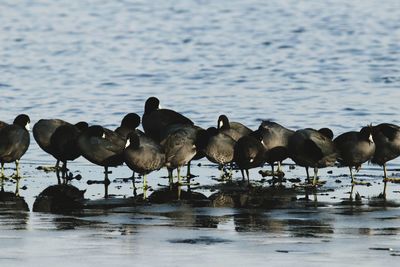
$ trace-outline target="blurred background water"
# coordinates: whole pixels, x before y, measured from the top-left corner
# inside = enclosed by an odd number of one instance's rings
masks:
[[[263,1],[257,0],[203,1],[114,1],[96,0],[74,1],[5,1],[0,2],[0,90],[1,120],[11,122],[18,113],[28,113],[33,123],[42,118],[60,118],[72,122],[83,120],[113,128],[117,127],[125,113],[136,112],[142,116],[144,101],[150,96],[158,96],[162,106],[182,112],[203,128],[215,125],[219,114],[225,113],[233,120],[242,122],[252,128],[256,128],[262,119],[272,119],[292,129],[307,127],[331,127],[336,135],[372,123],[388,122],[399,124],[398,110],[400,75],[400,1]],[[221,265],[255,264],[263,260],[284,264],[299,263],[299,257],[308,265],[319,264],[347,265],[354,257],[348,250],[354,248],[362,256],[364,265],[372,265],[383,255],[386,261],[395,260],[388,253],[367,248],[398,239],[397,228],[391,233],[375,231],[378,237],[372,238],[360,232],[381,226],[381,215],[372,216],[371,226],[358,226],[364,215],[342,219],[328,216],[329,231],[323,234],[336,242],[328,242],[324,239],[294,238],[286,220],[280,231],[272,231],[268,228],[245,229],[239,236],[234,225],[236,211],[206,211],[207,216],[227,217],[226,221],[217,223],[219,229],[193,230],[197,225],[189,222],[186,227],[176,226],[178,219],[174,216],[167,217],[168,227],[130,221],[141,213],[125,212],[124,220],[111,222],[113,216],[78,225],[79,230],[71,232],[61,228],[54,232],[58,222],[69,225],[62,216],[30,213],[9,217],[6,211],[1,217],[0,265],[14,266],[23,262],[36,265],[42,260],[47,264],[60,263],[58,256],[84,256],[86,252],[103,255],[98,258],[90,255],[87,265],[104,265],[119,261],[122,267],[133,262],[154,265],[202,264]],[[36,165],[53,163],[53,159],[40,150],[32,138],[31,146],[22,161],[25,178],[21,183],[29,188],[22,193],[31,208],[36,195],[55,179],[52,174],[44,174],[35,170]],[[217,243],[210,246],[206,241],[194,246],[166,241],[177,239],[170,236],[193,236],[217,236]],[[95,174],[101,178],[101,169],[81,158],[69,166],[80,170],[85,178]],[[296,242],[311,244],[293,254],[277,252],[284,245],[299,247]],[[199,181],[207,184],[210,175],[218,172],[216,168],[198,169]],[[100,198],[101,186],[88,189],[87,197]],[[386,215],[396,223],[400,221],[399,211],[396,207]],[[114,194],[129,195],[129,185],[121,185],[127,189],[110,189]],[[379,168],[369,166],[366,171],[373,172],[378,182],[381,175]],[[130,176],[127,168],[118,168],[113,175]],[[127,226],[133,224],[127,238],[121,236]],[[23,232],[8,225],[19,224],[22,219]],[[43,249],[36,247],[42,239],[48,244]],[[261,225],[265,225],[265,212],[261,211]],[[74,183],[81,188],[87,188],[86,182]],[[291,174],[304,177],[303,169]],[[350,233],[341,226],[349,221]],[[389,167],[398,168],[398,160],[394,160]],[[158,247],[159,258],[154,257],[154,246]],[[280,225],[283,221],[268,213]],[[270,245],[271,238],[281,245]],[[346,238],[354,239],[350,248]],[[165,172],[153,174],[154,179]],[[294,223],[296,230],[304,228]],[[327,214],[335,214],[338,210],[334,209]],[[384,224],[383,229],[395,227]],[[326,228],[313,225],[311,229]],[[192,260],[201,256],[204,261]],[[342,255],[342,261],[334,255]]]

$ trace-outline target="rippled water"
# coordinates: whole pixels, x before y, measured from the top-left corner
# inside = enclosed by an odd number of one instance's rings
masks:
[[[292,129],[307,127],[331,127],[336,134],[359,128],[368,123],[390,122],[399,124],[398,111],[399,91],[400,27],[398,23],[400,3],[396,1],[157,1],[6,1],[0,2],[0,86],[1,120],[10,121],[19,113],[28,113],[33,123],[42,118],[61,118],[73,122],[85,120],[115,129],[126,112],[143,113],[143,103],[148,96],[154,95],[160,98],[162,106],[180,111],[204,128],[214,125],[219,114],[224,113],[234,120],[256,128],[261,119],[273,119]],[[397,204],[376,208],[368,201],[381,191],[381,172],[378,166],[365,166],[360,175],[373,183],[372,187],[356,189],[365,197],[361,206],[337,206],[339,199],[347,196],[349,179],[344,177],[340,186],[333,181],[347,172],[333,167],[333,175],[321,170],[321,176],[328,180],[327,188],[337,188],[336,193],[320,194],[317,202],[328,203],[322,207],[275,210],[248,210],[195,208],[182,205],[118,210],[71,216],[18,212],[7,209],[0,211],[0,264],[5,266],[49,264],[60,264],[60,258],[68,257],[77,265],[107,265],[119,261],[121,266],[134,264],[167,265],[234,265],[268,263],[316,265],[348,265],[355,261],[372,266],[382,260],[395,262],[398,251],[398,225],[400,214]],[[34,197],[47,186],[56,182],[54,175],[34,170],[37,165],[54,163],[33,141],[22,162],[24,177],[20,184],[28,188],[22,192],[31,210]],[[102,179],[102,170],[81,158],[69,167],[80,172],[85,179],[73,184],[88,191],[85,196],[92,199],[101,198],[102,186],[87,186],[87,179]],[[214,166],[193,168],[201,185],[215,183],[210,176],[219,174]],[[110,188],[110,193],[122,197],[131,195],[130,184],[116,180]],[[165,170],[150,175],[151,185],[156,189],[158,183],[165,184]],[[113,178],[129,177],[130,171],[124,167],[113,170]],[[398,185],[389,185],[388,199],[398,201]],[[304,177],[304,170],[298,168],[287,172],[287,177]],[[398,173],[399,161],[395,160],[388,165],[394,174]],[[7,189],[12,190],[13,185],[7,182]],[[374,249],[392,248],[394,251]],[[251,174],[258,178],[256,169]]]

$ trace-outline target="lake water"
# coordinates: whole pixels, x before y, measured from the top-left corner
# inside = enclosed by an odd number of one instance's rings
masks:
[[[400,6],[398,1],[231,1],[27,1],[4,0],[0,4],[0,86],[1,120],[11,122],[18,113],[28,113],[33,123],[42,118],[60,118],[73,122],[83,120],[115,129],[127,112],[135,112],[142,115],[144,102],[149,96],[158,96],[162,106],[181,112],[203,127],[215,126],[219,114],[227,114],[230,119],[242,122],[255,129],[262,119],[272,119],[292,129],[330,127],[336,135],[372,123],[388,122],[400,124],[398,109],[400,77],[400,27],[398,22]],[[265,209],[200,208],[181,203],[87,211],[77,215],[60,215],[19,211],[6,208],[0,208],[0,266],[7,266],[100,266],[119,265],[176,266],[180,265],[247,266],[262,264],[308,266],[326,265],[347,266],[356,262],[365,266],[375,266],[382,262],[396,265],[400,254],[399,236],[400,230],[399,185],[389,184],[388,203],[375,203],[374,197],[382,191],[382,173],[380,167],[366,164],[360,172],[361,177],[372,183],[371,187],[356,187],[363,199],[359,205],[342,203],[350,188],[347,169],[332,168],[321,170],[321,179],[327,180],[326,188],[335,190],[317,193],[315,204],[295,208]],[[20,192],[31,210],[36,196],[49,185],[56,183],[55,174],[35,170],[38,165],[52,165],[55,161],[40,149],[32,138],[30,148],[22,160],[23,178],[20,185],[28,187]],[[80,158],[69,165],[70,169],[83,175],[82,181],[73,181],[73,185],[86,190],[85,198],[100,199],[103,193],[101,185],[87,185],[87,179],[103,179],[102,169]],[[131,185],[117,178],[129,177],[131,173],[127,167],[112,169],[110,191],[117,199],[133,195]],[[201,159],[202,167],[194,166],[195,179],[201,186],[218,183],[211,178],[219,173],[216,167]],[[166,169],[149,175],[150,185],[155,189],[166,182]],[[290,171],[285,165],[286,178],[304,178],[305,172],[300,167]],[[399,176],[400,163],[398,159],[389,163],[390,173]],[[251,170],[252,180],[261,180],[256,170]],[[12,192],[14,185],[7,181],[6,189]],[[199,191],[209,196],[212,192],[200,187]],[[240,179],[240,173],[234,173],[234,179]]]

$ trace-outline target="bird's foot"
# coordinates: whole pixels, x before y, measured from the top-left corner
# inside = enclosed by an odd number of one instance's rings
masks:
[[[23,177],[19,175],[20,174],[14,173],[9,177],[14,179],[16,179],[14,180],[20,179]]]
[[[353,185],[361,185],[370,186],[373,185],[369,182],[367,182],[354,180],[352,182]]]
[[[397,178],[392,177],[388,178],[384,178],[383,181],[384,182],[399,183],[400,183],[400,178]]]
[[[42,170],[47,173],[48,172],[56,172],[61,170],[61,167],[53,166],[39,166],[35,169],[40,170]]]

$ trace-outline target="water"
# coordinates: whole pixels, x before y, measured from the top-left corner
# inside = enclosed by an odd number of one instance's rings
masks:
[[[257,127],[261,119],[273,119],[292,129],[330,127],[336,135],[370,123],[389,122],[398,124],[400,27],[398,21],[400,3],[395,1],[264,1],[161,1],[1,1],[0,6],[0,86],[1,120],[10,121],[19,113],[28,113],[33,123],[42,118],[60,118],[73,122],[84,120],[113,128],[117,127],[124,114],[132,111],[142,115],[145,98],[154,95],[160,98],[162,106],[180,111],[204,128],[215,124],[219,114],[226,113],[232,120],[240,121],[253,128]],[[321,171],[322,179],[329,181],[325,188],[334,188],[336,192],[320,193],[317,198],[322,205],[272,210],[254,210],[211,208],[196,208],[183,204],[91,211],[74,215],[58,215],[2,209],[0,217],[0,262],[2,266],[67,264],[59,259],[67,257],[77,266],[101,266],[116,262],[121,266],[134,264],[161,265],[253,265],[268,261],[276,265],[349,265],[356,260],[367,266],[377,265],[381,260],[393,264],[397,258],[400,211],[397,205],[399,186],[390,184],[388,194],[389,206],[375,207],[372,198],[382,191],[381,170],[376,166],[366,165],[359,175],[372,183],[372,187],[356,187],[363,197],[361,206],[339,205],[350,189],[346,169],[333,168]],[[54,163],[52,158],[39,149],[32,138],[30,149],[22,160],[23,179],[20,184],[28,189],[21,191],[31,209],[36,196],[47,186],[56,182],[54,174],[46,174],[35,169],[39,165],[49,165]],[[102,169],[80,158],[70,165],[71,170],[82,173],[83,181],[73,181],[74,186],[88,190],[85,196],[91,199],[101,199],[102,185],[86,185],[88,179],[102,179]],[[131,174],[125,166],[113,170],[110,192],[120,198],[131,196],[130,184],[117,179]],[[217,169],[202,159],[203,167],[194,167],[193,172],[199,176],[195,180],[204,185],[217,183],[210,177],[218,174]],[[150,185],[155,189],[165,182],[166,170],[149,175]],[[287,178],[304,177],[302,168],[286,169]],[[389,163],[390,172],[398,175],[399,159]],[[255,169],[251,173],[254,180],[260,179]],[[12,191],[13,185],[8,181],[6,189]],[[198,190],[208,196],[212,193],[204,189]]]

